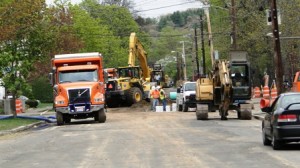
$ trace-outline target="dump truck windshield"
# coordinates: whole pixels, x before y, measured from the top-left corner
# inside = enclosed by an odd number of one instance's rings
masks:
[[[97,70],[73,70],[71,71],[63,71],[59,72],[59,83],[77,82],[84,81],[90,82],[94,82],[98,81],[98,77]]]

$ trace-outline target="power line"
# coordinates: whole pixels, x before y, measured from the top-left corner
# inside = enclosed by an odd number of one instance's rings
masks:
[[[146,1],[148,0],[144,1],[143,1],[136,5],[135,4],[136,7],[144,5],[152,2],[153,4],[154,1],[158,1],[156,0],[152,0]]]
[[[176,4],[172,5],[164,6],[156,8],[149,9],[143,10],[138,10],[133,13],[136,13],[148,11],[160,9],[167,8],[175,6],[179,6],[185,4],[194,3],[196,2],[190,1],[192,2],[188,2]]]
[[[75,32],[77,33],[73,32],[61,32],[63,33],[77,35],[86,35],[90,36],[105,37],[129,37],[128,34],[114,35],[103,34],[95,33],[85,33]],[[138,37],[147,37],[158,38],[163,37],[161,38],[174,37],[179,37],[190,35],[188,34],[175,34],[171,35],[159,35],[155,36],[147,35],[142,35]],[[214,32],[211,34],[218,35],[216,34],[222,35],[226,35],[230,34],[230,32],[226,32],[222,31],[223,32]],[[204,35],[209,35],[209,33],[204,33]]]

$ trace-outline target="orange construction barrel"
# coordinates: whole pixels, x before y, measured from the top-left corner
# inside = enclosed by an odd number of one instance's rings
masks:
[[[276,99],[277,95],[278,97],[277,88],[275,87],[271,89],[271,97],[272,99]]]
[[[16,105],[16,113],[22,113],[23,111],[22,105],[22,101],[20,99],[16,99],[15,103]]]
[[[263,89],[263,98],[267,98],[266,99],[270,98],[270,91],[268,86],[264,86]]]
[[[260,98],[261,96],[261,91],[259,87],[255,87],[254,90],[254,98]]]

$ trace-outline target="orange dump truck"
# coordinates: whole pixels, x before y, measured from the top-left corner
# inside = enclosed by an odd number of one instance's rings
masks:
[[[102,123],[106,122],[106,116],[104,108],[105,100],[105,88],[104,74],[102,62],[103,58],[100,53],[94,52],[96,53],[86,53],[72,54],[56,55],[52,60],[52,71],[49,75],[53,89],[54,102],[54,106],[56,113],[57,125],[62,125],[71,122],[71,119],[82,119],[92,117],[94,117],[95,121]]]

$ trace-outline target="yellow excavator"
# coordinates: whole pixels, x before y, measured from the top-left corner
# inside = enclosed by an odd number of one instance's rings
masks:
[[[196,99],[197,103],[196,114],[197,120],[204,120],[208,119],[208,112],[219,110],[219,113],[221,117],[221,120],[227,120],[228,110],[236,110],[239,119],[244,119],[249,120],[252,118],[252,114],[251,109],[252,109],[251,98],[251,90],[250,65],[247,59],[247,53],[243,51],[231,51],[229,60],[215,60],[213,63],[213,67],[211,72],[208,77],[202,78],[198,78],[196,86]]]
[[[118,78],[109,80],[106,85],[106,103],[108,107],[116,107],[122,104],[129,106],[135,103],[137,103],[144,99],[149,100],[149,94],[151,86],[153,86],[156,84],[154,82],[150,82],[151,74],[151,69],[148,65],[147,60],[147,54],[143,47],[142,43],[138,39],[135,33],[131,33],[129,40],[129,49],[128,66],[124,67],[117,67]],[[136,58],[137,58],[139,62],[139,66],[135,66]]]
[[[153,64],[151,68],[151,82],[156,82],[157,86],[160,86],[162,88],[167,88],[171,87],[171,81],[170,77],[166,74],[165,73],[161,64]]]

